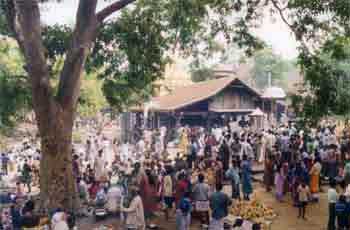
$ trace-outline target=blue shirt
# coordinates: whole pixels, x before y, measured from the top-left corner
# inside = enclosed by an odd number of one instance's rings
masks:
[[[234,168],[230,168],[226,173],[226,177],[236,184],[240,184],[240,178],[238,169]]]
[[[222,192],[216,192],[214,193],[213,193],[210,199],[210,207],[212,210],[212,218],[219,220],[227,216],[228,214],[228,208],[231,204],[231,200],[230,199],[227,195]]]

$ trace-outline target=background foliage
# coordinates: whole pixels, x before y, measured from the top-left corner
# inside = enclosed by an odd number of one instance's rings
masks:
[[[6,126],[12,126],[19,118],[23,118],[30,107],[31,95],[30,91],[30,87],[27,83],[25,77],[25,73],[22,67],[23,65],[23,60],[21,55],[14,42],[4,38],[0,40],[0,129]]]
[[[315,126],[319,120],[326,116],[337,115],[348,116],[350,113],[350,37],[340,36],[327,41],[319,51],[312,55],[301,55],[299,59],[299,63],[303,70],[305,83],[304,90],[301,94],[293,96],[293,103],[296,110],[297,114],[305,125],[311,126]]]

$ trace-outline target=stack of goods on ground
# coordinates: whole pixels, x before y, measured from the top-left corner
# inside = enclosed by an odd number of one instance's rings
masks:
[[[265,205],[260,201],[256,199],[254,199],[250,201],[239,201],[234,204],[231,208],[230,210],[230,214],[231,218],[229,218],[234,224],[237,219],[241,219],[244,221],[249,222],[252,224],[256,223],[261,225],[262,229],[269,229],[272,222],[277,216],[277,215],[272,208]]]

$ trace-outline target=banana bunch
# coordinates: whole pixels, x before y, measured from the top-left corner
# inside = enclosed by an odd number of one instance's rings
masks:
[[[262,223],[266,220],[271,220],[277,217],[277,216],[273,209],[269,207],[266,206],[262,203],[257,200],[254,200],[250,201],[241,201],[232,206],[229,213],[235,216],[239,216],[247,220],[251,220],[258,223]]]

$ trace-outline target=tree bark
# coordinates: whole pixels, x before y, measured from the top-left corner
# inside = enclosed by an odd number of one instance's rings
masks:
[[[49,70],[44,53],[44,48],[42,40],[40,18],[39,1],[35,0],[7,0],[6,11],[6,15],[9,26],[13,33],[25,58],[26,64],[25,68],[28,74],[32,89],[33,102],[33,106],[41,140],[40,187],[40,193],[44,208],[48,211],[57,208],[64,208],[67,210],[74,210],[76,206],[77,202],[76,184],[74,180],[72,166],[72,135],[76,109],[76,105],[79,97],[81,77],[86,59],[90,51],[92,44],[96,37],[97,28],[102,25],[104,19],[114,12],[123,8],[136,0],[121,0],[112,4],[104,9],[100,13],[96,13],[97,0],[80,0],[76,18],[76,23],[73,36],[60,77],[58,92],[54,97],[50,84],[50,75]]]
[[[72,113],[60,109],[60,105],[53,103],[49,113],[47,115],[51,122],[41,125],[41,131],[40,129],[42,155],[40,169],[40,185],[41,199],[45,208],[49,211],[58,208],[64,208],[67,210],[75,210],[78,197],[76,195],[76,185],[72,171],[72,131],[74,116]]]

